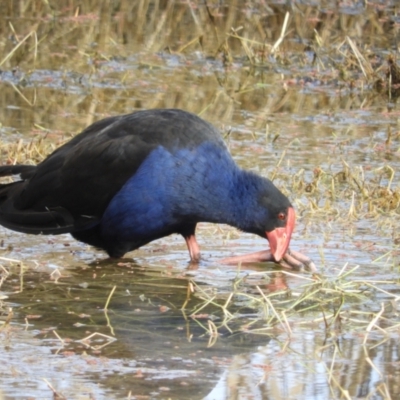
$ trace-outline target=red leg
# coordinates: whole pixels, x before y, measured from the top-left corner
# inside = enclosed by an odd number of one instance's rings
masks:
[[[240,256],[238,256],[228,257],[221,260],[222,263],[230,264],[245,263],[266,262],[275,262],[275,261],[270,251],[260,251],[258,252],[252,253]]]
[[[195,263],[199,262],[200,258],[200,248],[197,242],[196,238],[194,234],[184,237],[189,251],[191,262],[195,262]]]

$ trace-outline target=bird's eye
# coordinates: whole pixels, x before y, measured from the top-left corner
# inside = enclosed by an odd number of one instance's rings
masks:
[[[278,219],[283,220],[285,220],[286,216],[283,212],[282,212],[278,214]]]

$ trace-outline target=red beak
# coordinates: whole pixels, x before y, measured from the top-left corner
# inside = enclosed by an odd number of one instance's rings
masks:
[[[289,206],[288,210],[286,226],[277,228],[270,232],[265,232],[270,245],[272,255],[273,255],[276,262],[279,262],[288,249],[291,237],[295,224],[295,213],[293,208]]]

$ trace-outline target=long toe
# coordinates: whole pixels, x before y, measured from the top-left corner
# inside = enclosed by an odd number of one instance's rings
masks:
[[[282,267],[290,269],[299,270],[303,270],[301,269],[305,268],[313,273],[318,273],[317,269],[313,261],[307,256],[299,252],[295,251],[291,251],[289,250],[284,256],[280,263],[279,263]]]

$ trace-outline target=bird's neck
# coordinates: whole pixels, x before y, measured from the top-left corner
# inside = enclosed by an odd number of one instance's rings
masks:
[[[240,169],[234,162],[230,156],[214,149],[214,151],[207,151],[207,156],[203,162],[198,164],[195,169],[191,170],[190,176],[186,176],[186,171],[182,170],[176,171],[180,177],[176,180],[182,182],[180,189],[176,192],[180,200],[176,202],[180,213],[185,215],[189,220],[227,224],[238,228],[244,231],[255,233],[253,227],[257,225],[254,220],[260,220],[265,217],[266,210],[258,204],[261,188],[265,187],[267,180],[248,171]],[[219,165],[218,170],[213,165]]]

